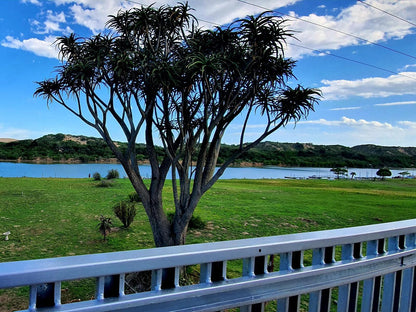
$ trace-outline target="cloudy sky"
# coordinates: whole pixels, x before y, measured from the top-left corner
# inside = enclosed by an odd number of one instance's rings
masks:
[[[224,24],[248,14],[256,14],[267,9],[272,10],[288,19],[287,27],[296,31],[296,40],[288,42],[286,55],[297,60],[296,74],[297,82],[308,87],[321,88],[324,97],[316,109],[306,120],[288,125],[271,136],[268,140],[284,142],[301,142],[319,144],[339,144],[349,146],[368,144],[403,146],[416,146],[416,0],[372,0],[360,1],[338,0],[250,0],[192,0],[188,3],[195,9],[194,14],[207,27]],[[98,136],[94,129],[89,128],[63,108],[53,104],[48,107],[43,99],[32,97],[36,86],[35,82],[54,76],[54,69],[59,63],[53,43],[57,36],[67,35],[73,32],[82,37],[87,37],[103,30],[108,15],[116,13],[119,9],[152,4],[158,5],[169,4],[174,5],[178,1],[76,0],[0,0],[0,123],[0,138],[31,139],[51,133]],[[234,144],[233,129],[231,127],[223,141]],[[253,125],[250,130],[254,138],[257,126]]]

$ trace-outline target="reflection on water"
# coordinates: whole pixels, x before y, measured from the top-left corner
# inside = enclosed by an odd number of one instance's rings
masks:
[[[32,164],[22,163],[0,162],[0,177],[31,177],[40,178],[44,177],[69,178],[86,178],[93,175],[93,173],[98,172],[105,178],[109,170],[114,169],[118,170],[122,178],[126,177],[126,173],[120,164]],[[232,167],[227,169],[221,178],[226,179],[273,179],[296,178],[308,178],[312,177],[319,178],[333,178],[336,176],[327,168],[295,167],[266,167],[260,168],[256,167],[236,168]],[[349,168],[348,173],[355,172],[355,178],[371,178],[376,177],[376,173],[378,169],[362,168]],[[143,177],[149,178],[151,173],[150,165],[140,165],[140,171]],[[398,176],[402,170],[392,170],[392,176]],[[415,175],[414,169],[407,170],[411,175]]]

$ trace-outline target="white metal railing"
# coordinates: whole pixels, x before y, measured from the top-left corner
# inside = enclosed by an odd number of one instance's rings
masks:
[[[30,286],[29,311],[216,311],[237,307],[242,311],[264,311],[266,303],[272,301],[267,309],[282,311],[300,311],[301,305],[311,311],[416,311],[416,281],[414,269],[416,262],[416,219],[358,227],[231,241],[89,255],[0,263],[0,288],[11,288],[21,286]],[[75,303],[61,304],[61,282],[96,277],[96,294],[94,299]],[[151,290],[132,294],[125,294],[125,276],[130,272],[152,271]],[[181,268],[194,265],[200,276],[199,281],[192,285],[180,286]],[[227,274],[227,261],[241,259],[241,272],[238,277]]]

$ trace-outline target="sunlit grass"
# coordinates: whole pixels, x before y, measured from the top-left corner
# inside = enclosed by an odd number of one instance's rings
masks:
[[[195,213],[208,223],[203,230],[191,230],[187,236],[187,243],[198,243],[214,241],[238,239],[338,228],[416,218],[416,180],[359,181],[345,180],[336,181],[316,180],[221,180],[205,194]],[[121,200],[126,199],[133,190],[128,179],[118,179],[112,187],[104,188],[96,187],[97,182],[90,179],[43,179],[21,178],[0,178],[0,233],[11,230],[10,241],[0,240],[0,262],[127,250],[154,247],[152,233],[143,208],[139,206],[135,220],[129,229],[122,229],[122,224],[113,214],[112,207]],[[28,292],[27,287],[19,290],[0,291],[0,312],[26,307]],[[107,243],[103,241],[97,226],[101,215],[113,218],[114,227]],[[68,285],[65,301],[78,298],[83,291],[82,285],[91,286],[89,282],[77,282],[73,291]],[[173,211],[171,188],[167,185],[164,195],[166,211]],[[238,274],[242,262],[235,261],[229,263],[229,274]],[[12,302],[23,301],[24,305],[16,307]]]

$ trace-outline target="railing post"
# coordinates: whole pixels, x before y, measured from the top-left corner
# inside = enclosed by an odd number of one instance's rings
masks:
[[[61,304],[61,282],[56,282],[52,283],[47,283],[36,285],[30,286],[29,306],[29,310],[35,310],[38,308],[42,308],[58,306]]]

